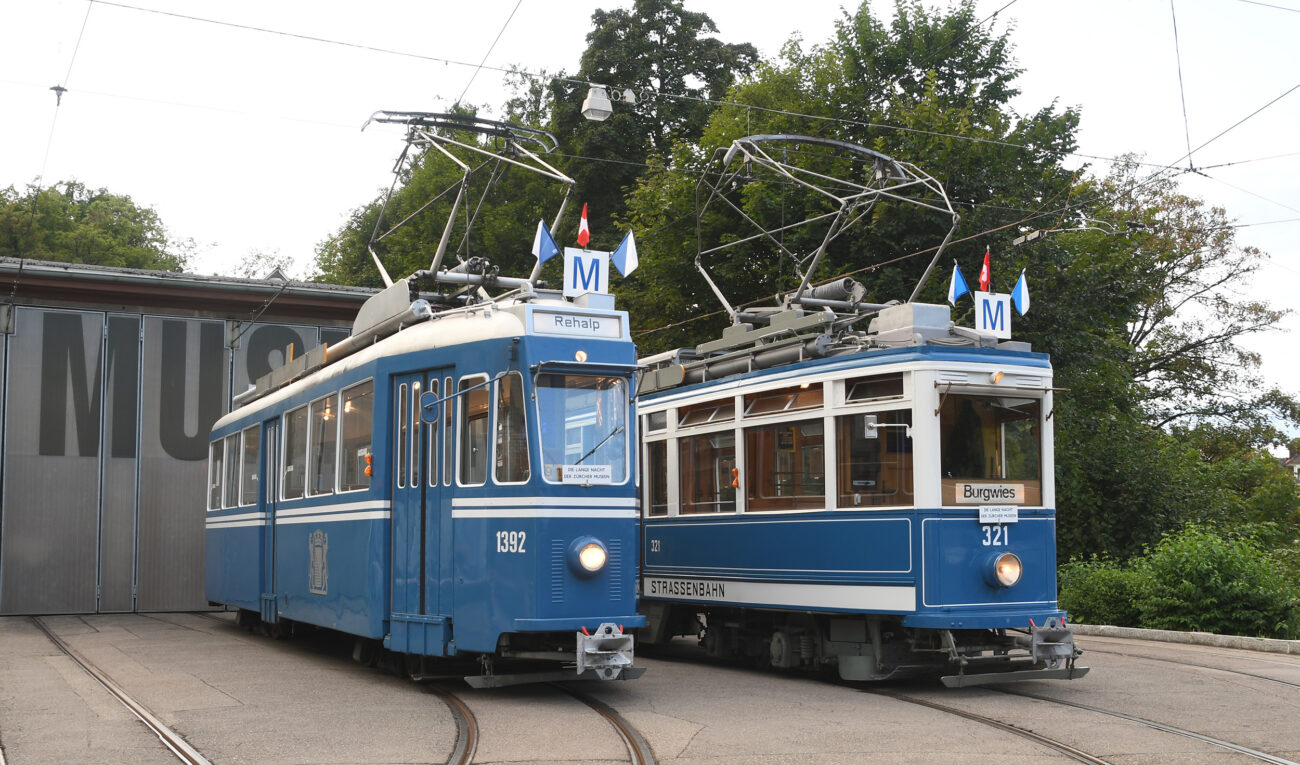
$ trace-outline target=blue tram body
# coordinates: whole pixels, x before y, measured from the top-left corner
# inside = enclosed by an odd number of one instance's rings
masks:
[[[1010,339],[1012,300],[1022,316],[1029,307],[1023,276],[1013,295],[992,294],[988,255],[981,273],[973,329],[954,325],[948,306],[916,302],[961,221],[941,183],[912,164],[843,140],[792,134],[745,136],[715,150],[696,184],[697,269],[731,320],[719,338],[646,358],[640,397],[643,532],[642,609],[649,619],[642,642],[698,633],[707,651],[782,668],[834,666],[845,680],[871,680],[936,673],[950,686],[1026,678],[1074,678],[1086,673],[1056,597],[1052,368],[1048,357]],[[952,224],[906,301],[869,302],[866,286],[847,276],[813,284],[826,270],[895,268],[919,252],[870,263],[881,240],[848,231],[881,219],[911,236],[923,230],[914,211],[945,214]],[[752,299],[763,270],[740,265],[765,255],[793,267],[796,289],[775,294],[776,304],[731,304],[705,262],[728,253],[720,274],[741,278]],[[947,299],[954,305],[969,289],[955,265]]]
[[[280,374],[292,379],[221,418],[212,430],[206,540],[207,598],[275,628],[294,621],[349,633],[411,657],[481,656],[485,677],[466,678],[476,685],[506,685],[507,678],[492,677],[492,658],[558,659],[591,676],[633,678],[631,629],[645,623],[635,610],[638,545],[631,403],[635,357],[625,313],[582,305],[526,287],[513,297],[432,313],[404,279],[373,298],[390,334],[357,326],[347,348],[327,349]]]
[[[1088,668],[1073,666],[1077,653],[1056,598],[1055,520],[1052,439],[1053,386],[1050,360],[1021,343],[1002,343],[950,325],[947,306],[907,304],[883,309],[869,331],[823,343],[815,355],[805,343],[799,359],[764,366],[761,353],[668,354],[642,362],[671,374],[638,400],[642,431],[643,537],[642,610],[651,618],[643,642],[700,632],[704,646],[716,655],[746,655],[776,667],[835,666],[844,679],[871,680],[918,674],[942,674],[950,686],[1035,677],[1081,677]]]

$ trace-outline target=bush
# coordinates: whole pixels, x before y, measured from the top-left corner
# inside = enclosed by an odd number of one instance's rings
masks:
[[[1139,617],[1136,602],[1141,582],[1137,572],[1123,569],[1118,563],[1093,556],[1090,560],[1073,560],[1059,567],[1058,572],[1060,591],[1059,604],[1068,614],[1070,620],[1091,624],[1105,624],[1119,626],[1139,626]]]
[[[1178,534],[1166,534],[1158,545],[1134,570],[1141,582],[1135,602],[1144,628],[1210,632],[1221,634],[1287,638],[1296,636],[1296,592],[1269,555],[1252,540],[1222,538],[1202,526],[1191,524]]]

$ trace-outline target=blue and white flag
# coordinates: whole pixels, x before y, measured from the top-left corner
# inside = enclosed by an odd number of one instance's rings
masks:
[[[961,272],[958,264],[954,260],[954,270],[948,294],[948,301],[955,306],[957,299],[970,292]]]
[[[1029,310],[1030,304],[1030,297],[1023,268],[1019,279],[1012,292],[1011,297],[1014,304],[1020,315],[1024,315]]]
[[[544,263],[552,257],[559,254],[560,250],[544,221],[539,221],[531,251],[538,259],[539,263]]]
[[[633,234],[630,230],[616,249],[611,255],[611,262],[619,271],[621,275],[625,277],[638,267],[638,257]]]

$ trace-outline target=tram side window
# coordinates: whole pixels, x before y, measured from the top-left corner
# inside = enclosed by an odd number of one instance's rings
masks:
[[[823,387],[821,383],[816,383],[745,395],[745,417],[752,417],[783,412],[815,408],[820,408],[823,403]]]
[[[427,486],[434,487],[438,485],[438,451],[437,447],[438,435],[438,424],[434,423],[420,428],[425,433],[426,475]],[[435,376],[429,380],[427,393],[432,394],[435,398],[439,396],[439,380]],[[419,412],[423,411],[422,401],[416,401],[417,405],[421,407]]]
[[[460,399],[458,408],[459,418],[459,447],[460,451],[458,481],[462,485],[481,485],[486,483],[488,462],[490,398],[490,388],[482,384],[486,379],[485,375],[461,379],[459,383]]]
[[[337,458],[337,445],[338,431],[336,393],[312,402],[310,406],[310,481],[309,494],[313,496],[333,493],[334,489]]]
[[[306,448],[308,436],[308,415],[306,405],[286,413],[284,418],[285,428],[283,462],[282,492],[284,499],[303,498],[306,481]]]
[[[747,429],[745,435],[747,511],[818,509],[826,507],[824,429],[823,421],[818,419]]]
[[[224,442],[221,438],[210,443],[209,472],[208,481],[209,485],[208,496],[208,509],[212,510],[221,509],[222,493]]]
[[[226,468],[224,478],[224,497],[223,506],[228,508],[238,505],[237,493],[240,481],[240,434],[236,433],[225,438]]]
[[[912,442],[904,425],[910,425],[912,420],[910,409],[837,417],[837,478],[839,507],[895,506],[913,504],[913,457]],[[868,427],[869,418],[874,418],[877,424],[875,428]]]
[[[366,469],[370,466],[373,419],[373,381],[367,381],[346,389],[342,393],[342,463],[340,491],[349,491],[369,488],[371,478]]]
[[[668,503],[667,494],[667,442],[661,440],[647,444],[643,453],[647,461],[645,478],[643,484],[648,487],[649,501],[649,515],[654,516],[662,516],[667,514]]]
[[[495,456],[495,480],[500,483],[515,483],[527,481],[530,475],[528,443],[526,426],[522,376],[515,371],[496,383],[497,406]]]
[[[682,514],[734,512],[736,507],[734,431],[727,431],[685,438],[680,441],[680,493]]]
[[[243,430],[242,473],[239,504],[244,505],[256,504],[258,499],[260,444],[260,428],[256,425]]]

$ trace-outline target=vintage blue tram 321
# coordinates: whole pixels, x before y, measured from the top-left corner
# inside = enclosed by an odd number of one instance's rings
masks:
[[[212,430],[206,538],[207,598],[275,631],[298,622],[356,635],[359,656],[381,645],[401,655],[412,675],[427,673],[430,657],[477,657],[482,669],[466,679],[476,687],[573,677],[632,678],[643,670],[634,666],[631,630],[645,623],[635,610],[638,530],[631,403],[636,365],[626,314],[615,310],[610,295],[590,294],[573,300],[537,286],[537,267],[529,278],[505,278],[482,258],[463,258],[452,268],[441,267],[447,235],[428,269],[393,282],[374,257],[388,287],[363,305],[348,340],[301,355],[237,398],[238,408],[219,420]],[[568,182],[536,156],[554,143],[545,133],[460,116],[380,112],[375,121],[407,125],[409,146],[430,149],[430,156],[502,152],[507,161]],[[508,673],[497,666],[502,659],[549,661],[550,666]],[[483,141],[464,140],[465,133],[489,136]],[[463,192],[447,220],[455,221]]]
[[[734,321],[718,340],[649,358],[637,410],[642,430],[643,542],[642,609],[650,619],[642,643],[699,633],[706,649],[717,656],[744,656],[780,668],[835,666],[843,679],[866,681],[930,673],[952,686],[1032,678],[1077,678],[1086,673],[1057,600],[1052,425],[1054,380],[1048,356],[989,332],[954,326],[947,305],[865,303],[860,284],[845,278],[814,288],[808,283],[828,245],[881,200],[908,200],[952,214],[940,185],[914,167],[858,146],[800,136],[755,136],[735,141],[700,182],[703,208],[744,205],[745,185],[770,170],[793,192],[804,185],[832,199],[819,244],[811,253],[786,252],[801,268],[802,285],[773,308],[733,309],[703,266],[703,258],[749,238],[732,236],[696,262]],[[831,155],[850,158],[846,164],[797,165]],[[853,167],[857,174],[831,179],[824,166]],[[765,238],[773,243],[794,227],[784,221]],[[761,226],[760,212],[747,217]]]

